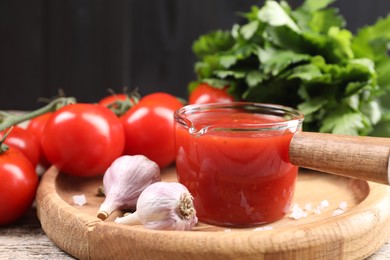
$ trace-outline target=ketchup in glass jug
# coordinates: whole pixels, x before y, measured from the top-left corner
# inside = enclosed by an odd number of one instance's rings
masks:
[[[176,165],[178,180],[188,188],[194,198],[194,204],[199,220],[206,223],[223,226],[238,227],[246,227],[275,221],[281,218],[289,211],[293,196],[298,167],[289,163],[289,144],[294,134],[301,129],[303,115],[298,111],[284,106],[256,103],[235,102],[227,104],[207,104],[186,106],[175,112],[175,131]]]

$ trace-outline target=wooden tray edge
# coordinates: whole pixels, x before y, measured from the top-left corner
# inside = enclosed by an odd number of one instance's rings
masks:
[[[56,193],[55,181],[59,171],[52,167],[44,175],[37,193],[37,204],[38,216],[45,232],[54,242],[59,247],[73,256],[84,259],[114,258],[132,255],[146,257],[154,257],[169,252],[174,259],[200,259],[225,259],[234,256],[231,254],[249,259],[257,259],[261,256],[266,257],[286,257],[290,259],[304,256],[311,259],[324,259],[329,257],[333,259],[344,258],[356,258],[367,257],[379,249],[390,236],[390,211],[384,210],[390,203],[390,194],[389,187],[374,183],[369,183],[370,193],[355,209],[340,216],[322,220],[320,225],[316,223],[299,226],[281,228],[278,233],[245,231],[229,232],[207,232],[207,236],[203,231],[190,232],[156,231],[140,228],[134,233],[134,227],[120,226],[114,223],[106,223],[96,218],[92,221],[90,216],[81,212],[63,201]],[[67,219],[64,229],[72,230],[67,237],[61,236],[60,228]],[[274,249],[280,241],[290,241],[282,244],[277,253],[268,252],[270,248]],[[359,231],[351,237],[348,229],[359,227]],[[130,250],[126,250],[128,243],[132,245]],[[157,244],[163,241],[163,247]],[[124,228],[129,232],[123,232]],[[327,239],[323,239],[324,235]]]
[[[92,221],[90,217],[63,201],[56,191],[56,180],[59,170],[52,165],[42,177],[40,184],[38,188],[36,197],[37,209],[37,214],[38,218],[41,223],[42,228],[47,235],[59,248],[76,257],[82,259],[90,259],[90,252],[89,233],[100,220]],[[62,234],[68,234],[65,236]]]

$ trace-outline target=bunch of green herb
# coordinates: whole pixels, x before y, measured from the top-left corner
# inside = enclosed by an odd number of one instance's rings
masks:
[[[390,136],[390,114],[386,105],[390,108],[390,100],[388,93],[390,89],[390,59],[388,51],[390,44],[390,15],[383,19],[379,19],[374,25],[361,28],[355,35],[345,28],[345,21],[336,8],[329,6],[335,0],[307,0],[299,7],[293,10],[287,3],[268,0],[261,7],[255,6],[247,13],[242,14],[248,22],[241,25],[235,24],[230,31],[215,31],[201,36],[193,43],[193,50],[198,58],[194,68],[199,79],[189,85],[190,90],[200,82],[206,82],[215,87],[229,86],[229,92],[241,100],[282,104],[300,109],[305,115],[304,130],[354,135],[365,135]]]

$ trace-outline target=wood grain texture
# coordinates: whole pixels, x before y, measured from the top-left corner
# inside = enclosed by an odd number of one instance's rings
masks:
[[[387,240],[390,234],[389,224],[390,220],[390,192],[388,186],[358,180],[306,171],[301,173],[298,179],[294,201],[302,206],[310,202],[314,205],[327,198],[331,206],[323,210],[322,215],[310,214],[306,219],[292,220],[287,217],[271,224],[272,230],[255,231],[254,229],[229,229],[199,223],[193,231],[185,232],[147,230],[140,226],[129,226],[114,224],[113,219],[123,213],[118,211],[103,222],[95,216],[103,198],[95,196],[97,188],[101,183],[100,178],[80,179],[59,174],[54,167],[44,174],[37,196],[38,216],[47,235],[60,247],[77,258],[88,259],[119,259],[129,257],[136,259],[257,259],[358,259],[367,257],[379,249]],[[81,207],[73,205],[72,196],[83,192],[87,198],[87,204]],[[341,215],[332,218],[332,213],[337,207],[340,201],[348,201],[348,210]],[[175,180],[173,169],[163,174],[163,180]]]
[[[24,217],[12,225],[0,228],[0,259],[8,260],[12,260],[16,259],[20,260],[29,259],[57,259],[69,260],[76,259],[59,248],[49,239],[42,229],[39,221],[36,215],[36,210],[33,206]],[[390,238],[382,247],[366,260],[390,260]]]
[[[291,141],[289,153],[291,162],[296,165],[307,168],[341,175],[385,184],[389,184],[389,172],[390,138],[382,138],[338,135],[319,133],[308,133],[302,132],[295,135]]]
[[[36,208],[32,207],[23,218],[10,225],[0,228],[0,259],[4,260],[8,259],[12,260],[16,259],[20,260],[27,259],[76,259],[56,246],[46,235],[42,229],[39,221],[36,215]]]

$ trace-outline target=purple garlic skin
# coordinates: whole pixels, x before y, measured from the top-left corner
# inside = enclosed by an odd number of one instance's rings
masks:
[[[185,186],[179,183],[171,182],[156,182],[147,187],[141,194],[137,203],[137,208],[135,212],[115,220],[116,223],[119,223],[131,225],[142,224],[146,229],[165,230],[190,230],[197,224],[198,220],[193,203],[193,197]]]
[[[107,218],[114,210],[129,209],[135,209],[138,198],[144,189],[153,183],[161,181],[161,179],[159,166],[154,162],[142,155],[137,155],[131,156],[127,154],[116,159],[106,171],[103,178],[103,185],[106,197],[103,203],[101,205],[97,217],[103,220]]]

